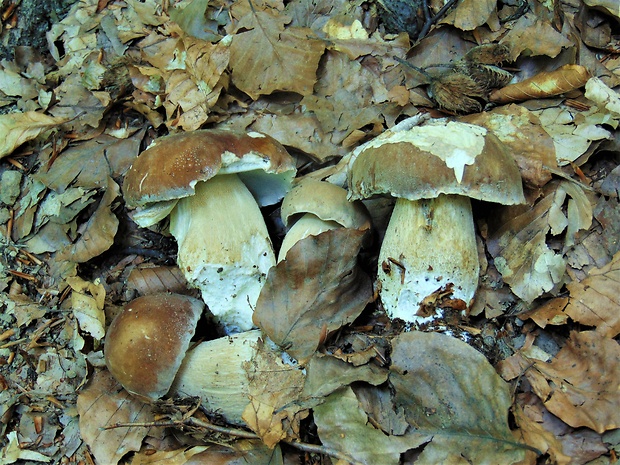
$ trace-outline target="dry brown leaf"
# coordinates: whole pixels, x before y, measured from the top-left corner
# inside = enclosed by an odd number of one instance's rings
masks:
[[[512,60],[516,60],[525,51],[528,56],[538,56],[545,55],[552,58],[556,57],[564,48],[574,47],[573,42],[555,28],[545,16],[528,11],[515,22],[502,40],[502,44],[506,45],[510,48]]]
[[[107,371],[100,371],[93,376],[88,386],[78,396],[77,407],[80,418],[79,422],[82,439],[89,445],[91,452],[99,464],[115,465],[126,454],[132,451],[138,451],[145,436],[149,433],[150,429],[145,427],[125,427],[109,429],[103,427],[119,424],[155,421],[151,406],[135,399],[118,384]]]
[[[409,332],[400,334],[393,342],[392,362],[389,381],[394,391],[395,410],[403,409],[408,423],[420,433],[432,435],[432,440],[426,445],[416,464],[459,463],[494,464],[500,463],[505,464],[519,463],[524,457],[525,446],[516,442],[508,425],[508,412],[512,402],[509,387],[498,375],[485,357],[467,344],[453,337],[438,333]]]
[[[253,320],[271,339],[302,363],[310,358],[327,334],[354,320],[362,311],[372,297],[371,279],[357,266],[357,256],[366,232],[342,228],[325,232],[316,236],[310,236],[296,243],[288,252],[286,258],[271,269],[256,305]]]
[[[228,446],[224,445],[218,445],[210,446],[205,450],[192,456],[190,460],[178,465],[284,465],[281,449],[277,445],[275,449],[268,448],[265,444],[260,441],[254,440],[238,440]],[[130,465],[139,465],[133,463]]]
[[[614,337],[620,334],[620,288],[620,253],[616,253],[612,261],[604,267],[591,270],[587,278],[579,282],[573,281],[567,285],[570,295],[569,302],[565,309],[566,314],[570,316],[573,320],[585,325],[596,327],[597,332],[607,337]]]
[[[161,292],[183,293],[187,291],[188,287],[187,281],[178,266],[145,266],[133,268],[127,279],[127,287],[135,290],[141,295],[153,294]]]
[[[513,407],[516,422],[519,427],[517,435],[529,444],[534,446],[543,453],[548,454],[554,464],[561,465],[588,463],[608,451],[599,435],[592,431],[583,428],[574,430],[549,412],[538,398],[531,392],[519,394]]]
[[[206,446],[198,446],[194,447],[172,450],[160,450],[154,451],[153,449],[149,448],[133,455],[130,465],[150,465],[152,464],[159,465],[163,464],[168,465],[186,465],[190,463],[202,463],[200,462],[193,462],[194,458],[201,455],[202,452],[208,449]],[[213,462],[214,465],[222,465],[216,462]]]
[[[275,16],[264,11],[253,11],[239,21],[238,32],[233,37],[230,49],[230,64],[233,82],[237,87],[255,100],[261,95],[268,95],[277,90],[296,92],[302,95],[312,94],[319,62],[325,48],[324,42],[318,39],[312,30],[308,28],[290,27],[285,29],[285,24],[291,20],[284,16]]]
[[[590,77],[588,70],[584,67],[579,65],[565,65],[554,71],[548,72],[542,72],[530,78],[515,84],[512,84],[492,92],[489,97],[491,102],[498,103],[507,103],[534,99],[545,98],[565,93],[579,88],[585,85]]]
[[[251,429],[259,435],[261,439],[269,448],[273,448],[280,441],[286,439],[290,440],[299,439],[300,421],[307,417],[309,411],[297,402],[303,389],[305,374],[287,355],[274,348],[272,342],[259,340],[256,349],[256,354],[251,361],[247,362],[244,367],[249,381],[248,387],[249,403],[243,413],[242,418]]]
[[[569,425],[576,428],[584,426],[600,433],[620,426],[620,410],[616,409],[620,401],[620,393],[617,388],[620,383],[620,347],[614,339],[602,337],[597,331],[572,332],[565,345],[550,362],[528,357],[521,351],[502,362],[503,368],[509,368],[504,377],[512,378],[519,369],[528,380],[537,396],[541,399],[548,410]]]
[[[68,121],[69,118],[48,116],[40,112],[31,111],[20,113],[12,113],[0,115],[0,155],[0,159],[10,154],[18,147],[26,142],[34,139],[48,131]]]
[[[97,209],[88,221],[83,224],[80,236],[73,244],[58,252],[57,259],[70,261],[78,263],[83,263],[99,255],[109,249],[112,245],[120,222],[112,211],[111,205],[120,193],[120,187],[110,178],[108,178],[108,185],[103,197]]]
[[[568,316],[564,311],[565,308],[569,301],[569,297],[559,297],[550,300],[544,304],[535,309],[518,315],[519,319],[524,320],[529,318],[536,323],[539,327],[544,328],[548,325],[560,325],[565,324],[568,320]]]
[[[559,253],[549,247],[546,241],[548,233],[557,236],[566,231],[564,242],[565,249],[574,244],[576,233],[580,230],[589,229],[592,218],[592,208],[588,199],[580,187],[568,181],[548,184],[545,197],[529,210],[523,212],[521,207],[507,207],[505,211],[507,220],[499,229],[490,236],[487,245],[489,252],[494,258],[494,262],[503,279],[517,296],[530,303],[538,297],[563,283],[566,267],[566,262],[563,251]],[[568,196],[569,197],[566,215],[562,208]]]
[[[472,30],[479,26],[485,24],[491,15],[497,9],[497,2],[494,0],[462,0],[455,6],[441,22],[453,25],[459,29],[466,31]]]
[[[520,105],[512,104],[496,108],[489,112],[484,112],[467,116],[460,118],[461,121],[483,126],[492,131],[510,150],[511,154],[517,162],[523,179],[529,186],[541,187],[551,180],[551,174],[548,168],[557,166],[554,144],[553,140],[541,125],[540,121],[536,115]]]

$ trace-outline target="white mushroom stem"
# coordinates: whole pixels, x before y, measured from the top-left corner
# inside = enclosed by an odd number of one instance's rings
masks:
[[[180,200],[170,215],[170,230],[178,244],[178,264],[190,284],[201,290],[203,299],[211,311],[228,332],[244,331],[252,328],[252,312],[270,267],[275,264],[273,249],[263,217],[255,200],[241,180],[234,174],[216,176],[205,182],[199,182],[195,187],[195,195]]]
[[[424,299],[442,287],[453,284],[453,293],[452,298],[461,299],[469,306],[478,286],[479,264],[470,199],[462,196],[448,195],[441,195],[437,198],[414,201],[398,199],[391,217],[380,252],[378,271],[381,299],[386,310],[392,318],[400,318],[408,322],[422,322],[426,320],[416,315]]]
[[[208,410],[219,413],[225,417],[227,421],[237,424],[243,424],[242,414],[249,401],[249,381],[246,368],[246,364],[253,359],[256,353],[256,345],[262,333],[256,330],[246,332],[201,343],[187,353],[170,391],[169,396],[194,397],[199,397],[204,407]]]
[[[311,235],[318,235],[326,231],[343,227],[335,221],[325,221],[310,213],[305,213],[289,230],[284,237],[278,256],[278,262],[282,261],[285,258],[288,251],[292,246],[302,239]]]

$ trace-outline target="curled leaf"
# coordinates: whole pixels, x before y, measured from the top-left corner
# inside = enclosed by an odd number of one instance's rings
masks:
[[[152,267],[135,267],[130,273],[127,279],[127,286],[132,289],[135,289],[140,295],[153,294],[160,292],[165,292],[182,293],[187,290],[188,284],[182,272],[178,266],[156,266]]]
[[[0,115],[0,159],[12,153],[18,147],[24,143],[34,139],[46,131],[68,121],[68,118],[60,117],[52,117],[36,111],[28,111],[28,112]]]
[[[357,266],[357,256],[366,232],[342,228],[325,232],[316,236],[310,236],[296,243],[288,252],[285,259],[271,269],[257,302],[253,320],[270,338],[302,363],[311,356],[327,334],[354,320],[362,311],[371,298],[372,292],[370,278]]]
[[[521,82],[507,86],[492,92],[489,97],[491,102],[500,103],[507,103],[527,100],[532,99],[545,98],[561,94],[574,90],[585,85],[590,77],[589,73],[585,67],[578,65],[565,65],[554,71],[548,72],[543,72]]]

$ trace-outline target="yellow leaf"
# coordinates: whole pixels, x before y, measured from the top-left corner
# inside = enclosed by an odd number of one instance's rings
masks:
[[[68,121],[68,118],[52,117],[39,112],[31,111],[20,113],[12,113],[4,115],[0,115],[0,143],[0,159],[12,153],[18,147],[24,143],[37,137],[46,131]]]

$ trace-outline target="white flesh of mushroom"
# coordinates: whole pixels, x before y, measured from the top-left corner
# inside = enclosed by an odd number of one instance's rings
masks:
[[[278,262],[282,261],[285,258],[288,251],[292,246],[302,239],[311,235],[318,235],[326,231],[342,227],[340,224],[334,221],[325,221],[310,213],[306,213],[294,224],[286,234],[283,240],[278,256]]]
[[[462,196],[448,195],[440,195],[438,198],[414,201],[398,199],[391,217],[380,252],[378,278],[381,285],[380,295],[385,308],[391,318],[400,318],[408,322],[422,323],[437,318],[437,315],[424,318],[416,315],[424,299],[439,289],[450,284],[454,284],[452,298],[462,299],[469,306],[478,286],[479,264],[475,233],[470,199]]]
[[[190,284],[201,290],[203,300],[228,333],[252,329],[252,312],[270,267],[275,264],[274,252],[263,217],[255,199],[236,174],[217,175],[206,182],[199,182],[195,187],[195,195],[180,200],[170,215],[170,230],[178,244],[178,264]]]

